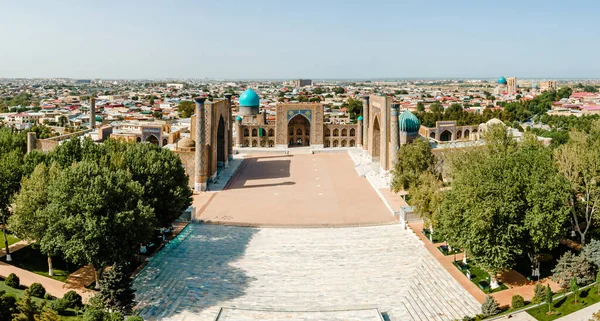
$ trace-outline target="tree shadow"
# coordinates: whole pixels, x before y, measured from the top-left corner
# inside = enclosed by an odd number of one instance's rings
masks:
[[[564,297],[553,305],[555,309],[556,308],[559,308],[566,302],[567,298],[568,297]]]
[[[189,234],[184,231],[179,235],[186,238],[181,241],[175,240],[153,257],[143,270],[134,278],[134,285],[137,303],[136,309],[145,320],[159,320],[169,318],[182,313],[198,314],[210,308],[216,309],[224,303],[244,295],[245,291],[254,279],[247,276],[244,271],[229,264],[243,256],[250,241],[258,229],[251,228],[197,224],[191,224],[185,229],[190,229]]]

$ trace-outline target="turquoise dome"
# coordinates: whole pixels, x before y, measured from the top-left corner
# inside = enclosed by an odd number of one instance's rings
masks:
[[[256,107],[260,106],[260,101],[259,97],[256,93],[256,92],[251,89],[248,89],[242,93],[239,98],[239,105],[242,107]]]
[[[399,117],[399,128],[400,132],[404,132],[412,134],[418,133],[418,132],[420,128],[420,123],[418,119],[414,114],[407,110],[406,109]]]
[[[533,83],[532,86],[533,89],[537,89],[538,87],[537,83]]]
[[[241,116],[237,116],[236,119],[236,121],[242,121],[243,118]]]
[[[358,121],[363,121],[363,119],[364,119],[362,115],[358,117]]]
[[[506,85],[507,83],[507,81],[505,77],[500,77],[499,79],[498,77],[497,83],[500,84]]]
[[[98,122],[102,122],[102,117],[100,116],[95,116],[95,120]]]

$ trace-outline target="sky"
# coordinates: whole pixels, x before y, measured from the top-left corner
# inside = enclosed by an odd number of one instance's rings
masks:
[[[545,1],[523,0],[411,0],[279,1],[181,0],[112,1],[68,0],[0,0],[0,78],[56,77],[126,79],[171,78],[270,79],[310,78],[315,79],[446,78],[492,78],[514,76],[522,78],[600,78],[600,0]]]

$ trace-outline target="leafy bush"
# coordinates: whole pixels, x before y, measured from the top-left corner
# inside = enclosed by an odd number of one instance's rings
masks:
[[[65,315],[65,313],[69,307],[67,301],[63,299],[59,299],[54,301],[51,303],[51,308],[56,311],[59,315]]]
[[[535,304],[543,302],[545,298],[545,287],[539,283],[538,282],[535,286],[534,291],[534,296],[531,301],[531,302]]]
[[[46,291],[42,284],[38,283],[33,283],[29,288],[30,292],[32,296],[40,298],[44,298]]]
[[[131,316],[127,318],[126,321],[144,321],[144,319],[142,317],[138,316]]]
[[[104,311],[95,309],[86,309],[82,316],[82,320],[85,321],[104,321],[105,313]]]
[[[80,295],[76,292],[72,290],[70,291],[69,291],[64,295],[62,299],[66,302],[68,308],[72,308],[81,307],[83,306],[82,299],[81,295]]]
[[[10,287],[15,288],[19,288],[20,286],[20,280],[18,276],[17,276],[13,273],[11,273],[5,280],[5,284]]]
[[[49,293],[47,291],[44,296],[44,299],[50,301],[54,300],[57,298],[55,297]]]
[[[514,310],[515,309],[521,308],[525,306],[524,298],[522,296],[518,295],[514,295],[512,298],[511,306]]]
[[[482,310],[482,315],[485,317],[489,317],[498,314],[500,311],[499,306],[497,302],[492,296],[488,295],[487,295],[483,303],[481,308]]]

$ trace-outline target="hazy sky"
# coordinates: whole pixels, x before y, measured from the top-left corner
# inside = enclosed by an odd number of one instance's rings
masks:
[[[452,77],[490,77],[505,76],[554,78],[581,77],[600,78],[600,0],[545,1],[523,0],[444,0],[380,1],[376,0],[302,1],[276,0],[235,1],[221,0],[103,1],[0,0],[0,77],[145,78],[185,77],[240,78],[315,78]]]

